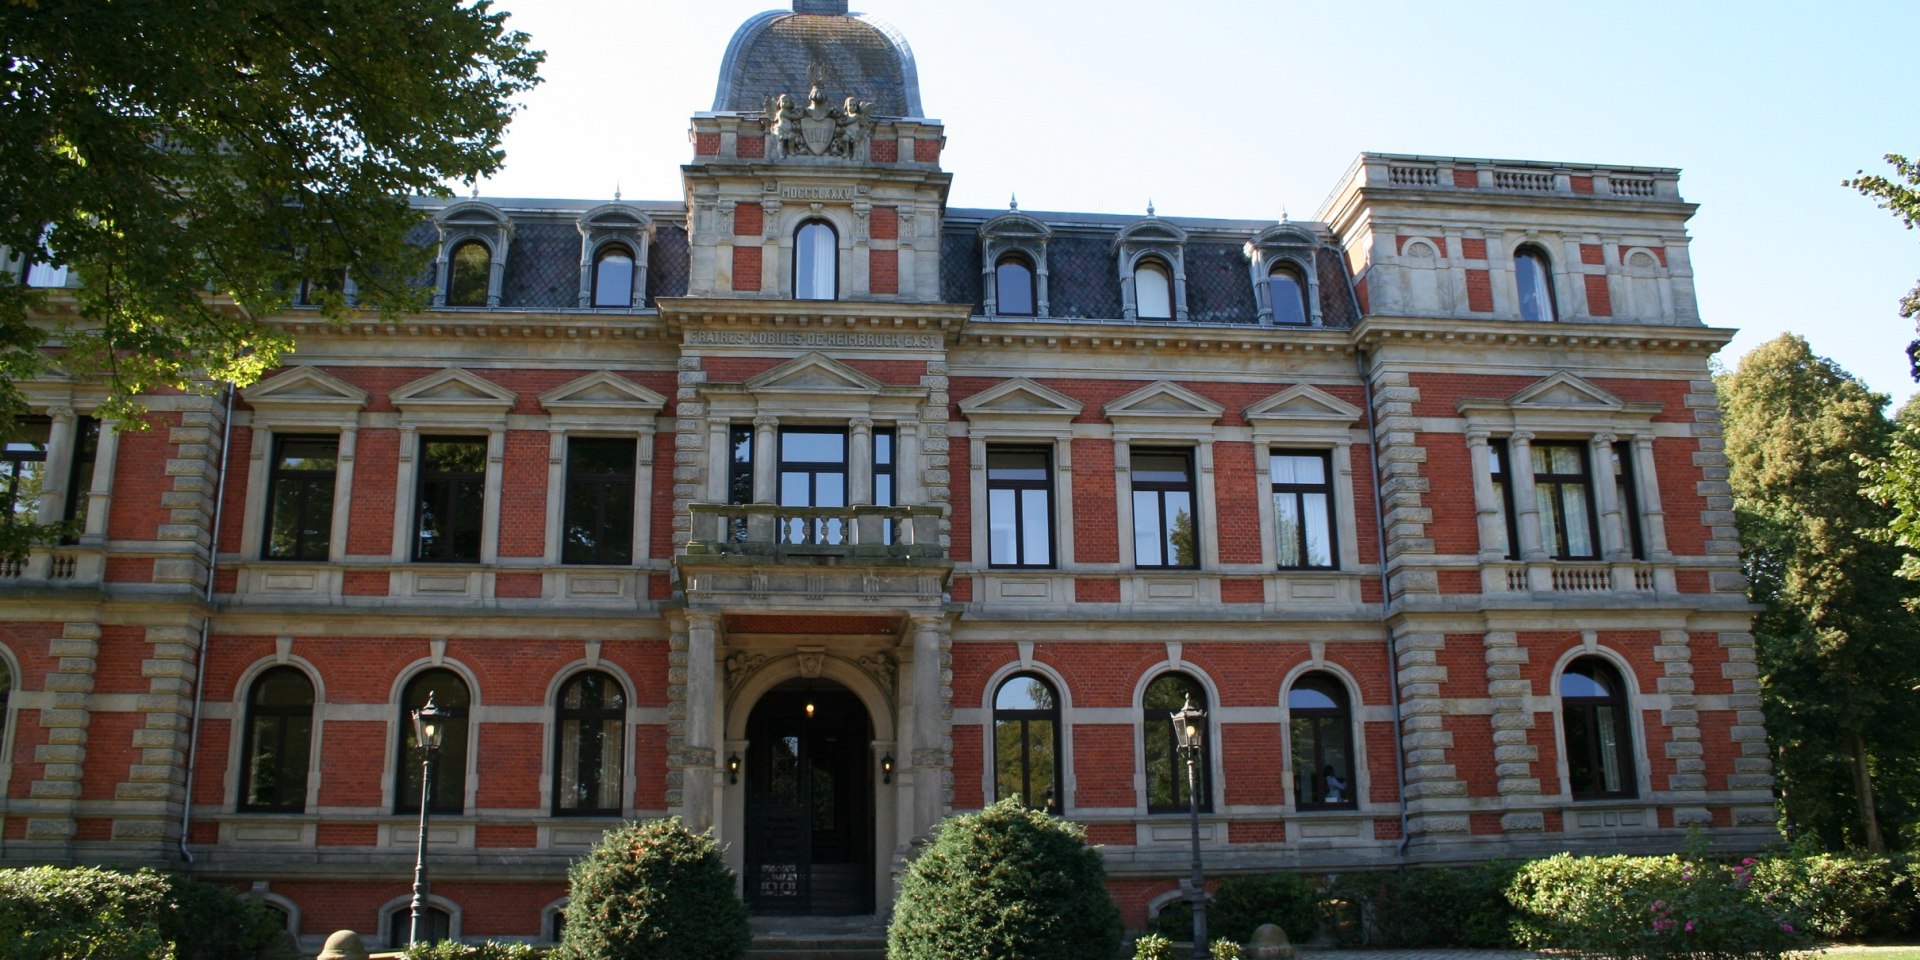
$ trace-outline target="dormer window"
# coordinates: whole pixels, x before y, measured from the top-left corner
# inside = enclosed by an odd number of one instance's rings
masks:
[[[444,303],[448,306],[475,307],[487,307],[492,261],[491,251],[485,244],[475,239],[458,244],[450,255]]]
[[[1520,247],[1514,258],[1516,284],[1520,319],[1528,321],[1549,322],[1558,319],[1548,258],[1544,251],[1532,244]]]
[[[624,245],[615,243],[604,246],[596,255],[593,267],[593,291],[592,306],[597,307],[629,308],[633,302],[635,259],[631,250]]]
[[[838,296],[838,248],[837,235],[832,226],[823,221],[809,221],[800,227],[795,236],[793,276],[794,300],[836,300]]]
[[[1134,291],[1137,318],[1143,320],[1173,320],[1172,276],[1164,261],[1148,258],[1139,262],[1134,269]]]
[[[1034,270],[1031,261],[1023,254],[1009,254],[1002,257],[995,266],[996,300],[996,313],[1003,316],[1035,316],[1035,297]]]
[[[1308,286],[1299,269],[1291,263],[1280,263],[1273,266],[1268,278],[1268,292],[1275,325],[1308,325],[1310,313],[1308,309],[1306,295]]]

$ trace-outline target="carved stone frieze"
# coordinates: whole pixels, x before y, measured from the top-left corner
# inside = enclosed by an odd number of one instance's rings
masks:
[[[729,691],[737,690],[748,677],[768,660],[767,655],[750,653],[743,651],[737,651],[728,655],[726,659],[727,682]]]
[[[853,157],[859,144],[869,136],[874,125],[873,103],[848,97],[837,107],[829,103],[821,84],[816,82],[811,88],[804,106],[787,93],[765,101],[765,114],[771,134],[782,157]]]
[[[826,658],[825,649],[820,647],[800,647],[797,652],[799,667],[802,676],[809,679],[814,679],[820,677],[823,670]]]
[[[898,666],[892,655],[882,652],[860,657],[857,661],[858,665],[876,680],[884,691],[892,689]]]

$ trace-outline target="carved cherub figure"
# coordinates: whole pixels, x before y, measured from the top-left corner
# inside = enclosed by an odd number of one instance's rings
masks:
[[[770,131],[785,153],[792,154],[797,146],[803,144],[803,136],[798,124],[804,114],[790,95],[783,93],[766,101],[766,111],[770,126]]]
[[[840,110],[836,111],[836,132],[829,152],[837,156],[851,156],[856,146],[867,134],[874,122],[871,112],[874,103],[867,101],[859,101],[850,96],[846,98]]]

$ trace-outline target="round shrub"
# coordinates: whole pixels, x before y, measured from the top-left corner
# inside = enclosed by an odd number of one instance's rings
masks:
[[[1751,888],[1752,860],[1732,868],[1703,860],[1676,857],[1575,857],[1564,854],[1526,864],[1516,875],[1508,895],[1520,913],[1526,946],[1629,960],[1717,960],[1778,958],[1795,945],[1799,937],[1788,916]]]
[[[563,939],[557,951],[557,960],[739,960],[751,941],[746,908],[737,893],[734,876],[723,863],[718,843],[708,834],[693,835],[675,818],[626,824],[608,832],[586,857],[576,862],[570,870],[570,897]]]
[[[1822,938],[1834,940],[1885,939],[1907,936],[1913,921],[1913,880],[1897,861],[1882,857],[1818,854],[1807,856],[1769,857],[1753,865],[1753,888],[1764,897],[1783,905],[1803,930]]]
[[[1065,960],[1110,960],[1120,946],[1121,930],[1118,910],[1106,889],[1102,855],[1087,844],[1083,828],[1026,808],[1010,798],[974,814],[953,817],[943,822],[926,850],[912,862],[903,880],[888,935],[888,960],[1025,960],[1040,956]]]

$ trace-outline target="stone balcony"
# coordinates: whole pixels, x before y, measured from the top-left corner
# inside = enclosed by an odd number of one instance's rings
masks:
[[[692,527],[686,550],[677,560],[686,599],[692,606],[733,608],[838,609],[889,607],[932,607],[942,605],[952,563],[939,533],[943,510],[934,506],[789,507],[770,504],[706,504],[690,505]]]

